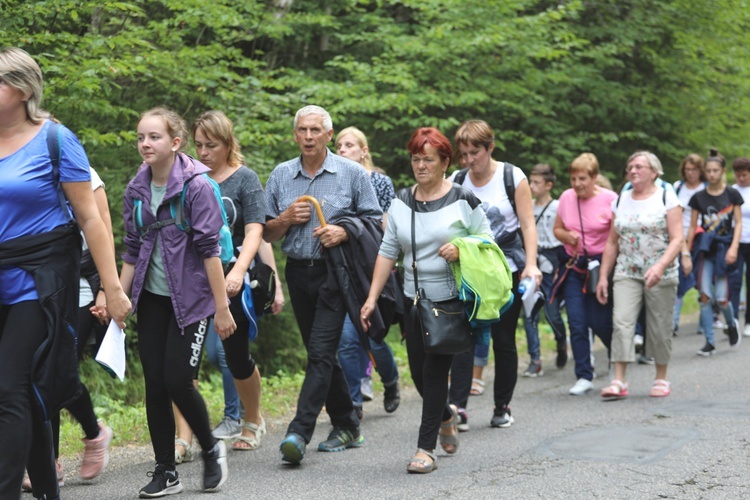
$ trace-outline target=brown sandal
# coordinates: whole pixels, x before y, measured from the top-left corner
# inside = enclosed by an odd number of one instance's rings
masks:
[[[450,405],[449,407],[452,415],[451,419],[440,424],[440,429],[452,429],[452,434],[439,434],[438,436],[440,445],[447,454],[454,454],[457,452],[459,445],[458,428],[457,430],[458,418],[457,408],[453,405]]]

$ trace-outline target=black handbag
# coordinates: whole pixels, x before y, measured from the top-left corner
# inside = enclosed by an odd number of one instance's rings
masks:
[[[434,302],[426,297],[424,290],[419,288],[416,255],[415,235],[416,187],[412,205],[411,228],[412,250],[413,261],[412,265],[414,277],[415,293],[414,303],[411,309],[412,324],[421,331],[425,352],[430,354],[453,355],[467,352],[473,347],[473,343],[470,325],[465,313],[465,307],[462,301],[457,298],[439,302]]]
[[[256,315],[259,317],[270,312],[273,303],[275,299],[276,289],[275,271],[268,265],[257,259],[254,266],[249,271],[250,284],[252,292],[253,303]]]

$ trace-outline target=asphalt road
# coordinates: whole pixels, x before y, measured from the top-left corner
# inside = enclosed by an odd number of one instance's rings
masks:
[[[717,355],[705,359],[694,354],[703,344],[703,337],[694,334],[695,325],[683,325],[681,336],[675,338],[669,376],[674,388],[671,396],[661,399],[647,397],[655,369],[651,366],[632,366],[629,375],[631,397],[623,401],[603,402],[597,392],[609,381],[605,354],[598,352],[596,391],[584,397],[569,396],[567,391],[575,381],[571,361],[565,369],[557,370],[551,361],[546,364],[544,376],[537,379],[520,378],[511,407],[516,424],[506,429],[489,428],[492,409],[491,391],[469,400],[470,432],[462,433],[459,451],[453,457],[440,452],[437,471],[427,475],[407,475],[405,465],[415,450],[422,402],[415,391],[407,391],[398,412],[385,414],[380,394],[366,406],[362,429],[366,439],[364,447],[337,453],[316,452],[317,443],[325,438],[331,427],[323,415],[301,467],[282,465],[278,450],[287,422],[276,422],[257,452],[229,452],[230,478],[222,490],[210,498],[263,499],[424,498],[677,498],[750,498],[750,337],[736,349],[730,350],[724,337],[718,341]],[[76,477],[73,462],[68,462],[62,499],[107,499],[136,498],[139,489],[149,481],[146,472],[153,469],[151,448],[115,449],[110,466],[99,479],[87,484]],[[208,498],[201,491],[201,462],[177,466],[186,491],[174,498]]]

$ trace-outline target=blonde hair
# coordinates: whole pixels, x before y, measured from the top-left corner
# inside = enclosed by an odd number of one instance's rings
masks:
[[[179,150],[181,150],[187,146],[188,142],[188,136],[185,122],[179,114],[172,110],[165,107],[158,107],[152,108],[140,115],[139,122],[145,118],[151,116],[159,117],[163,119],[167,128],[167,132],[171,138],[175,138],[179,137],[181,140]]]
[[[373,163],[372,158],[369,152],[369,147],[367,139],[364,133],[354,126],[345,128],[338,133],[336,137],[335,144],[337,151],[340,144],[340,139],[349,134],[353,135],[356,139],[360,148],[368,148],[368,151],[364,153],[360,162],[367,171],[380,170],[375,167]]]
[[[599,165],[597,157],[592,153],[588,152],[580,155],[570,163],[569,171],[570,175],[576,172],[586,172],[591,177],[596,177],[599,173]]]
[[[205,135],[223,143],[228,149],[227,162],[230,167],[236,167],[244,165],[244,158],[241,152],[241,146],[234,135],[233,128],[233,124],[223,112],[215,110],[211,110],[200,115],[196,120],[191,129],[192,137],[195,142],[195,133],[199,130]]]
[[[609,179],[604,175],[598,175],[595,180],[595,184],[602,188],[612,191],[613,187]]]
[[[40,67],[28,53],[20,48],[10,47],[0,51],[0,78],[11,87],[23,93],[25,98],[26,117],[28,121],[34,124],[39,124],[51,115],[41,108],[43,89],[43,77]]]

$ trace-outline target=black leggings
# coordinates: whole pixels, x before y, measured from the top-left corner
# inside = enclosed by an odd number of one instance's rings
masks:
[[[421,332],[412,324],[410,311],[413,299],[406,298],[404,305],[406,312],[404,316],[405,321],[406,343],[410,370],[416,387],[423,400],[422,415],[418,441],[418,447],[427,450],[435,450],[441,422],[450,419],[451,415],[447,401],[448,397],[448,376],[454,355],[441,355],[425,353]]]
[[[44,467],[48,460],[50,451],[33,448],[34,453],[30,456],[32,449],[32,434],[40,431],[36,419],[32,418],[32,381],[31,368],[33,355],[47,334],[47,327],[42,310],[37,300],[0,306],[0,451],[0,498],[19,498],[25,465],[31,460],[30,466]]]
[[[241,299],[245,284],[243,282],[243,287],[237,295],[231,298],[230,305],[230,310],[237,326],[236,332],[222,341],[224,348],[227,365],[234,379],[241,380],[245,380],[249,378],[253,375],[256,366],[254,361],[248,352],[249,344],[249,340],[248,331],[250,324],[242,308]]]
[[[203,450],[210,450],[218,441],[212,436],[206,406],[200,394],[193,386],[193,379],[202,354],[208,327],[208,319],[189,325],[181,330],[177,323],[170,297],[157,295],[144,290],[138,301],[138,338],[140,359],[143,367],[146,387],[146,405],[149,430],[155,455],[156,463],[174,468],[175,462],[173,445],[175,426],[171,402],[175,403],[198,439]]]
[[[500,321],[491,324],[492,343],[495,361],[495,376],[493,393],[495,408],[499,410],[509,405],[512,398],[517,381],[518,357],[515,339],[515,333],[521,311],[522,302],[517,296],[512,305],[501,317]],[[450,402],[460,407],[467,408],[473,374],[474,353],[473,349],[466,353],[455,356],[452,366],[451,379]],[[519,272],[515,271],[513,275],[513,289],[517,290],[519,279]]]

